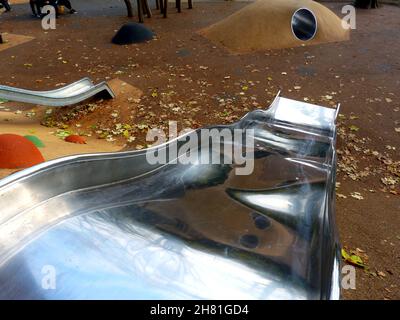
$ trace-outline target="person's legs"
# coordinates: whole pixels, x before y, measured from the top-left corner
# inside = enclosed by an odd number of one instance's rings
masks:
[[[31,10],[34,16],[39,17],[40,17],[41,11],[41,7],[39,2],[41,2],[38,0],[30,0],[30,4]]]
[[[29,2],[31,9],[31,10],[34,16],[35,15],[36,17],[36,13],[35,4],[34,0],[30,0]]]
[[[42,15],[42,11],[41,13],[43,7],[45,4],[46,3],[42,0],[35,0],[36,5],[37,13],[39,17]]]
[[[5,11],[9,11],[11,10],[11,6],[9,5],[8,0],[0,0],[0,4],[7,10]]]

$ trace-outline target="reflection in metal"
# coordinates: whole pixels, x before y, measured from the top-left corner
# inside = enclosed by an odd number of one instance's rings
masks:
[[[306,8],[300,8],[296,10],[292,16],[291,23],[292,32],[297,39],[303,41],[307,41],[313,39],[317,31],[317,20],[313,12]]]
[[[49,91],[35,91],[22,89],[0,85],[0,98],[12,101],[29,103],[34,104],[57,107],[72,105],[88,99],[98,94],[104,94],[104,97],[109,98],[113,98],[115,97],[113,92],[106,82],[102,82],[96,85],[88,78],[84,78],[80,80],[64,87]]]
[[[0,298],[7,299],[295,299],[339,299],[339,246],[334,217],[336,110],[277,97],[269,109],[250,112],[234,125],[214,127],[219,129],[254,129],[255,147],[255,166],[252,175],[235,175],[234,165],[181,164],[151,165],[146,161],[146,150],[116,153],[72,156],[47,162],[15,174],[0,181]],[[56,272],[56,288],[49,290],[42,286],[44,266],[52,266]],[[171,141],[155,148],[169,148]]]

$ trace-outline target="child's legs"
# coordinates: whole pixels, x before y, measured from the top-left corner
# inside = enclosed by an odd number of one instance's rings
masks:
[[[0,2],[4,7],[7,11],[11,10],[11,8],[8,2],[8,0],[0,0]]]
[[[35,15],[40,14],[40,12],[36,12],[35,6],[36,4],[36,8],[38,6],[37,2],[33,0],[30,0],[29,5],[30,3],[31,10],[34,16]]]

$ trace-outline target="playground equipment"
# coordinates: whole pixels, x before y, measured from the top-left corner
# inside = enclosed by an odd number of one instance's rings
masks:
[[[317,31],[317,19],[312,11],[306,8],[300,8],[295,11],[292,17],[291,24],[292,31],[295,37],[300,40],[305,41],[311,40],[315,35]]]
[[[56,107],[66,106],[78,103],[90,98],[101,93],[106,98],[114,98],[115,96],[112,90],[105,81],[96,85],[88,78],[84,78],[80,80],[64,87],[49,91],[35,91],[0,85],[0,98],[12,101],[21,102]]]
[[[290,48],[299,46],[350,40],[350,31],[343,28],[341,18],[328,8],[320,3],[309,0],[267,0],[269,1],[259,0],[250,4],[219,21],[199,31],[204,36],[211,41],[224,47],[234,53],[245,53],[275,49]]]
[[[335,226],[336,132],[335,120],[339,110],[292,100],[277,96],[269,109],[252,111],[232,125],[205,128],[231,133],[235,130],[250,130],[255,143],[249,146],[247,140],[237,147],[250,147],[254,155],[254,169],[250,175],[235,175],[238,163],[224,164],[183,163],[174,158],[168,164],[148,163],[148,152],[166,152],[170,154],[184,143],[187,137],[195,135],[203,145],[200,129],[150,149],[135,151],[71,156],[43,163],[0,180],[0,299],[280,299],[338,299],[340,295],[340,247]],[[213,140],[208,149],[199,148],[200,157],[214,153],[225,157],[227,151],[222,142]],[[56,286],[50,290],[43,289],[43,274],[56,277]]]

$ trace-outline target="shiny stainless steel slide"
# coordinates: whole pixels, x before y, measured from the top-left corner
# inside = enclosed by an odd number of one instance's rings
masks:
[[[104,94],[105,97],[110,98],[114,98],[115,96],[113,92],[106,82],[102,82],[96,85],[88,78],[84,78],[80,80],[64,87],[49,91],[35,91],[23,89],[0,85],[0,98],[12,101],[29,103],[34,104],[48,106],[58,107],[72,105],[81,102],[98,94]]]
[[[235,124],[211,127],[219,131],[246,129],[252,132],[255,144],[250,146],[254,153],[254,171],[249,175],[236,175],[237,164],[205,164],[201,161],[187,164],[174,158],[167,164],[150,164],[146,155],[151,150],[172,152],[173,148],[182,146],[188,137],[197,136],[201,142],[201,131],[197,130],[148,150],[114,153],[77,155],[47,162],[17,173],[0,181],[0,299],[336,299],[340,298],[339,243],[335,225],[336,110],[287,99],[278,96],[269,109],[252,111]],[[199,149],[201,153],[216,153],[223,156],[226,150],[220,141],[213,141],[208,150]]]

